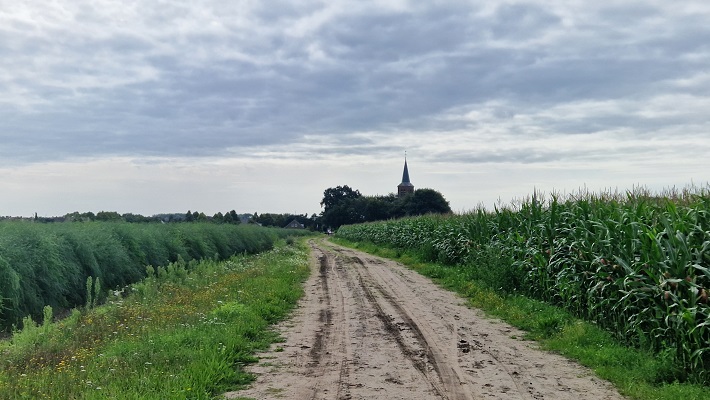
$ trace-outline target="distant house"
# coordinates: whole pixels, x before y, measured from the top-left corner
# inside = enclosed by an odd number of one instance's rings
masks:
[[[294,219],[289,224],[284,227],[287,229],[305,229],[305,228],[304,224],[301,224],[298,220]]]

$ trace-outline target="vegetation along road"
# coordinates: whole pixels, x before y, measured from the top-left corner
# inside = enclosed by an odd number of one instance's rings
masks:
[[[522,340],[523,333],[508,325],[485,317],[481,312],[464,306],[461,298],[440,288],[429,280],[395,262],[319,240],[312,240],[311,276],[306,283],[306,294],[294,315],[279,327],[286,341],[262,356],[262,362],[252,368],[258,379],[249,389],[225,394],[227,398],[288,399],[596,399],[622,399],[609,383],[597,378],[588,370],[558,355],[538,350],[533,342]]]

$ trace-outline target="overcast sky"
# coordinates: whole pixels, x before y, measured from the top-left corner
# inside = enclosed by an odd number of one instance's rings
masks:
[[[653,190],[708,184],[710,171],[710,2],[653,0],[425,1],[393,1],[55,0],[0,0],[0,215],[61,215],[74,211],[111,211],[139,213],[202,211],[210,215],[218,211],[318,213],[324,189],[345,184],[370,195],[392,193],[401,181],[405,150],[413,185],[440,190],[458,212],[527,196],[536,190],[570,193],[585,187],[592,192],[645,186]]]

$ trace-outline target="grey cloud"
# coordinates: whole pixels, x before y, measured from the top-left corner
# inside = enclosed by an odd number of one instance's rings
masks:
[[[513,163],[529,164],[554,161],[563,158],[564,154],[553,150],[515,149],[509,149],[492,152],[483,153],[479,152],[470,152],[466,153],[458,152],[453,152],[436,155],[438,160],[446,160],[447,162],[467,164]]]
[[[542,32],[557,28],[560,22],[560,18],[554,14],[547,12],[543,6],[537,6],[530,4],[505,4],[497,8],[493,21],[490,22],[489,28],[494,37],[498,39],[517,40],[524,41],[540,35]]]
[[[253,10],[212,2],[193,12],[190,3],[174,3],[145,11],[146,21],[106,20],[111,26],[102,35],[90,36],[106,17],[88,6],[74,16],[81,26],[53,27],[52,37],[37,37],[23,21],[0,31],[0,88],[23,88],[16,95],[35,100],[27,111],[17,105],[0,111],[0,136],[6,140],[0,151],[4,157],[36,160],[106,154],[191,155],[222,154],[230,148],[298,143],[306,134],[343,135],[361,131],[442,130],[471,126],[472,121],[441,120],[440,116],[452,110],[474,109],[496,98],[512,106],[512,112],[530,113],[579,100],[627,99],[643,101],[660,92],[704,94],[699,88],[675,89],[669,82],[705,71],[706,63],[683,60],[685,54],[709,54],[710,31],[700,19],[672,20],[666,36],[645,31],[648,19],[663,18],[661,11],[645,6],[606,8],[575,32],[562,32],[560,16],[547,3],[502,5],[489,17],[481,17],[475,4],[418,5],[404,12],[361,7],[351,13],[333,12],[333,16],[309,26],[309,19],[324,9],[315,3],[261,3]],[[571,121],[562,117],[536,120],[552,133],[587,133],[623,126],[646,132],[684,122],[677,117],[644,118],[619,112]],[[536,161],[557,157],[554,152],[535,155],[519,154],[516,159]],[[517,46],[549,32],[561,32],[546,42]],[[306,24],[302,36],[291,33],[297,23]],[[221,28],[207,29],[211,20],[218,22]],[[23,63],[30,65],[25,71],[17,67]],[[234,22],[247,15],[246,22]]]
[[[459,163],[464,165],[487,164],[534,164],[573,163],[590,166],[597,165],[601,166],[609,162],[618,162],[624,160],[632,160],[636,162],[642,160],[659,162],[665,159],[670,159],[680,151],[690,154],[702,154],[709,146],[700,146],[700,148],[692,149],[685,143],[679,143],[660,148],[656,145],[633,140],[631,143],[610,143],[606,145],[601,143],[592,147],[585,146],[582,142],[575,148],[557,148],[553,146],[542,147],[531,144],[524,144],[510,148],[487,149],[486,151],[479,151],[473,150],[465,151],[454,149],[434,154],[430,161],[437,162]]]

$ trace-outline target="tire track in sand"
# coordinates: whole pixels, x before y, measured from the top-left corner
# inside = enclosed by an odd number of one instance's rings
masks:
[[[261,356],[261,363],[250,368],[257,376],[256,382],[247,390],[225,394],[227,398],[243,397],[261,399],[328,399],[339,400],[362,399],[442,399],[453,400],[486,399],[617,400],[622,398],[609,384],[594,377],[591,372],[559,356],[537,350],[534,343],[518,340],[523,333],[505,324],[486,318],[481,312],[465,307],[457,296],[438,287],[429,280],[394,262],[320,241],[311,241],[311,276],[305,285],[306,294],[291,318],[277,327],[287,341]]]

